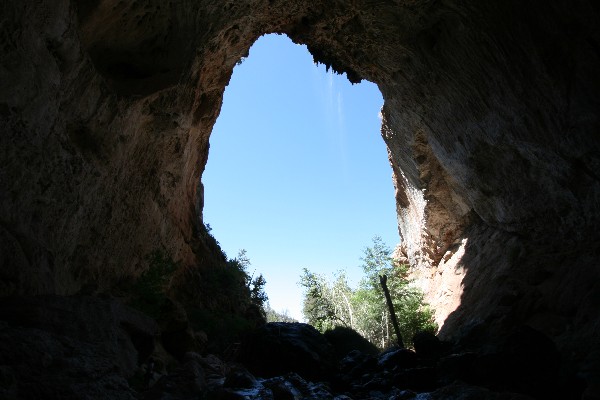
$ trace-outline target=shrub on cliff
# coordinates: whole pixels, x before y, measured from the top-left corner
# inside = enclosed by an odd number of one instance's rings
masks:
[[[127,282],[124,290],[128,296],[131,305],[154,319],[164,322],[169,319],[169,304],[175,302],[181,306],[184,311],[186,324],[188,322],[193,330],[205,332],[209,337],[211,349],[216,352],[222,351],[246,331],[266,322],[264,307],[268,298],[263,288],[267,282],[261,274],[257,276],[248,272],[251,265],[244,249],[234,259],[227,258],[210,232],[210,226],[206,225],[199,235],[203,240],[196,245],[206,245],[208,256],[198,260],[200,264],[182,267],[163,250],[155,250],[147,256],[148,267],[133,283]]]
[[[190,322],[195,329],[206,332],[210,341],[209,346],[210,350],[217,353],[225,352],[229,345],[237,341],[245,332],[266,322],[264,306],[268,299],[264,289],[266,281],[262,275],[255,276],[248,272],[251,264],[245,250],[241,250],[236,257],[229,259],[223,254],[226,260],[224,264],[212,266],[198,270],[194,275],[188,275],[188,277],[197,279],[195,287],[198,301],[188,312]]]
[[[157,320],[160,316],[161,309],[166,299],[166,294],[174,274],[178,268],[178,264],[171,259],[164,251],[156,250],[147,257],[149,268],[137,279],[132,288],[132,294],[133,298],[132,305]]]
[[[264,290],[266,284],[266,280],[262,274],[255,277],[253,272],[251,276],[248,271],[251,264],[245,249],[241,249],[236,257],[233,259],[228,260],[228,265],[232,268],[238,271],[243,275],[244,285],[249,294],[250,303],[262,311],[264,317],[265,311],[265,306],[268,300],[268,296]]]

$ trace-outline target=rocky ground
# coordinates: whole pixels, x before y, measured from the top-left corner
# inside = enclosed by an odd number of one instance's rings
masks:
[[[323,335],[307,324],[295,323],[270,323],[249,334],[222,354],[214,355],[198,350],[175,354],[165,351],[165,337],[156,321],[110,297],[76,296],[72,297],[45,296],[4,299],[0,303],[0,398],[5,399],[353,399],[420,399],[598,399],[592,382],[561,359],[554,343],[538,331],[525,327],[517,328],[501,342],[483,343],[485,326],[473,326],[461,343],[447,343],[430,334],[422,334],[415,338],[415,349],[389,349],[382,353],[374,352],[351,332],[345,331],[338,335]]]

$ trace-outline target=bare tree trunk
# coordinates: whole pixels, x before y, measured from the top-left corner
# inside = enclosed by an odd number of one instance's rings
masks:
[[[346,303],[349,315],[350,321],[350,327],[355,330],[353,316],[353,311],[349,300],[346,295],[342,292],[340,290],[340,293],[344,299]]]
[[[386,343],[387,345],[390,341],[390,335],[389,324],[389,320],[386,312],[385,314],[384,312],[385,333],[385,337]]]
[[[391,297],[388,290],[387,285],[387,275],[382,275],[384,276],[380,276],[380,283],[383,289],[392,322],[395,332],[396,332],[398,344],[401,349],[405,347],[403,342],[395,312]]]

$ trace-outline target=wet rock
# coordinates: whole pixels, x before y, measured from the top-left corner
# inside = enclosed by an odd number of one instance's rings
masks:
[[[288,381],[281,377],[277,377],[264,381],[263,385],[271,390],[274,400],[293,400],[300,399],[302,396],[301,392]]]
[[[332,374],[335,366],[334,359],[334,351],[330,343],[312,326],[301,323],[269,323],[246,337],[243,342],[240,351],[240,361],[254,374],[260,377],[271,377],[285,374],[291,372],[295,372],[308,379],[323,380]]]
[[[266,379],[256,379],[253,386],[244,389],[223,387],[214,389],[207,394],[207,398],[214,399],[231,399],[243,398],[247,400],[278,400],[295,399],[334,400],[332,399],[343,400],[348,398],[342,395],[334,395],[327,385],[320,383],[315,383],[307,381],[295,373],[291,373],[284,376],[280,376]]]

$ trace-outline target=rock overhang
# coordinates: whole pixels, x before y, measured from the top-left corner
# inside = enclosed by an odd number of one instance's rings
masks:
[[[598,116],[599,91],[597,10],[588,2],[556,2],[549,8],[536,3],[498,2],[373,1],[369,2],[320,1],[166,2],[151,0],[127,2],[110,1],[63,2],[53,9],[8,3],[3,6],[24,34],[7,47],[5,60],[25,69],[5,68],[2,80],[41,82],[3,93],[4,165],[16,165],[34,158],[25,172],[11,166],[2,172],[8,195],[2,197],[2,220],[7,293],[72,293],[89,280],[108,287],[118,276],[139,274],[145,255],[160,245],[188,265],[197,264],[210,251],[197,233],[201,230],[202,188],[200,180],[208,155],[208,139],[219,112],[223,93],[235,64],[262,33],[285,33],[295,42],[306,44],[316,61],[346,74],[352,83],[366,78],[378,85],[385,99],[382,132],[393,168],[403,253],[416,269],[428,272],[430,282],[455,267],[463,272],[461,302],[443,329],[450,336],[458,334],[460,326],[474,320],[530,324],[567,342],[574,323],[582,333],[593,331],[595,325],[573,316],[573,306],[585,309],[594,302],[594,288],[584,283],[598,278],[597,225],[600,219]],[[454,253],[465,253],[455,266],[446,264]],[[569,282],[568,296],[562,295],[564,282]],[[434,305],[441,292],[429,294]],[[541,282],[530,276],[547,276]]]

